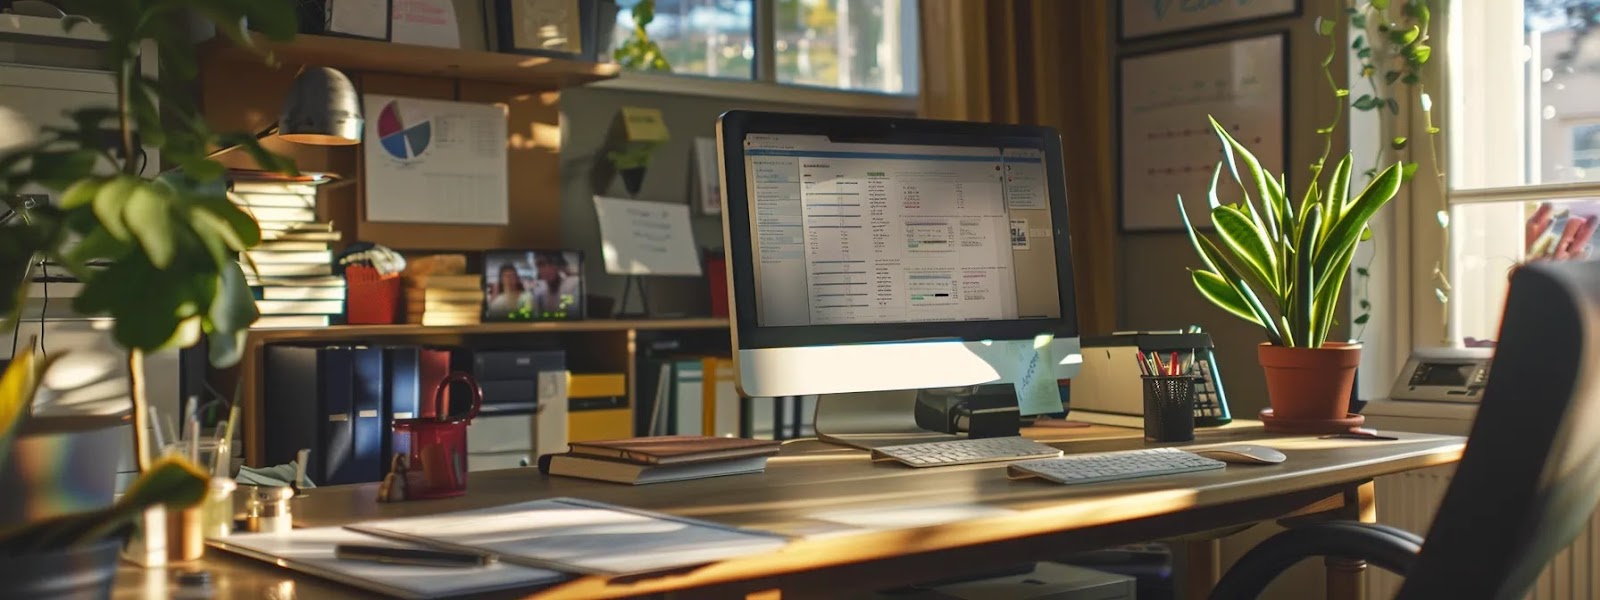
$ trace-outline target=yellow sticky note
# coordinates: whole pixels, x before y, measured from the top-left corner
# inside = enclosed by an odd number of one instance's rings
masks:
[[[1052,358],[1051,345],[1053,335],[1043,334],[1035,337],[1031,348],[1019,348],[1022,355],[1016,363],[1019,369],[1013,379],[1021,415],[1033,415],[1057,413],[1062,412],[1062,404],[1054,368],[1055,362]]]
[[[666,142],[670,137],[661,111],[655,108],[635,107],[622,107],[621,111],[627,142],[634,143],[655,143]]]

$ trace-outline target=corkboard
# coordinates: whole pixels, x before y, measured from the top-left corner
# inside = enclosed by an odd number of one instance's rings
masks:
[[[346,180],[324,188],[319,195],[319,217],[332,220],[343,235],[343,242],[368,241],[401,250],[484,250],[500,248],[563,248],[560,230],[559,92],[530,89],[516,85],[438,77],[411,76],[346,71],[363,93],[478,102],[496,102],[508,105],[508,180],[509,224],[505,226],[477,226],[366,222],[359,147],[324,147],[297,145],[270,138],[267,147],[293,157],[301,170],[334,172]],[[286,65],[276,68],[229,58],[204,61],[198,87],[199,106],[209,125],[219,131],[258,131],[274,123],[298,65]],[[247,168],[253,166],[244,152],[229,152],[220,159],[231,167]]]

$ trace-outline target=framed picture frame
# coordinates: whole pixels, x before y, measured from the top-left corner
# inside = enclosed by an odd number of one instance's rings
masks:
[[[585,318],[582,252],[575,250],[549,250],[510,249],[485,252],[483,265],[484,309],[483,320],[487,322],[580,320]]]
[[[393,0],[317,0],[322,6],[323,28],[319,33],[323,35],[371,40],[390,41],[392,37]]]
[[[491,49],[498,52],[575,59],[591,60],[595,53],[597,2],[593,0],[493,0],[491,9],[485,16],[486,27]]]
[[[1301,14],[1303,0],[1117,0],[1118,38],[1127,41],[1229,26],[1258,21],[1288,17],[1296,17]]]
[[[1213,171],[1224,156],[1221,144],[1207,117],[1215,117],[1273,173],[1283,173],[1288,160],[1288,31],[1222,42],[1209,42],[1122,56],[1116,70],[1119,219],[1121,231],[1182,231],[1183,225],[1176,199],[1181,196],[1191,221],[1198,227],[1210,228],[1208,192]],[[1226,204],[1239,201],[1243,194],[1224,171],[1219,182],[1219,201]]]

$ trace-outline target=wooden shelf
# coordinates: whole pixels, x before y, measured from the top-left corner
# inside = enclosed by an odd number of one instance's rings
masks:
[[[682,319],[597,319],[574,321],[516,322],[502,322],[452,326],[429,326],[410,324],[386,325],[341,325],[312,328],[254,329],[249,332],[250,341],[257,343],[269,343],[302,341],[376,339],[390,337],[457,336],[468,335],[608,332],[631,330],[669,330],[724,329],[729,327],[729,320],[721,318],[686,318]]]
[[[619,71],[619,65],[566,59],[455,49],[316,35],[298,35],[290,42],[278,44],[256,35],[257,43],[285,64],[308,64],[370,72],[455,78],[522,85],[539,89],[556,89],[614,78]],[[220,59],[260,61],[259,55],[220,39],[205,42],[200,55],[211,54]]]

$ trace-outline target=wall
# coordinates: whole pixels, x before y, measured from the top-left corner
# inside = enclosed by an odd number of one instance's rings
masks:
[[[1211,306],[1193,287],[1187,270],[1200,265],[1186,234],[1180,232],[1121,232],[1118,237],[1119,330],[1173,329],[1197,323],[1212,335],[1232,413],[1238,418],[1252,418],[1267,405],[1264,377],[1256,356],[1256,346],[1266,339],[1258,328]],[[1328,50],[1327,39],[1317,36],[1314,29],[1317,15],[1342,16],[1341,0],[1302,0],[1302,16],[1195,33],[1189,33],[1116,44],[1119,53],[1134,53],[1166,47],[1239,39],[1283,31],[1289,31],[1287,130],[1289,134],[1289,156],[1285,167],[1294,199],[1302,196],[1306,185],[1305,168],[1323,152],[1323,140],[1314,132],[1330,120],[1335,102],[1320,71],[1320,63]],[[1263,597],[1313,600],[1323,597],[1323,569],[1320,561],[1304,561],[1277,580]],[[1268,524],[1223,539],[1222,562],[1224,570],[1253,545],[1281,529]],[[1333,67],[1335,74],[1344,74],[1343,53]],[[1345,151],[1342,143],[1335,143],[1334,157]],[[1346,327],[1336,324],[1334,331],[1343,337]],[[1339,323],[1349,322],[1347,315],[1341,314]]]
[[[1260,330],[1208,304],[1193,287],[1187,270],[1200,264],[1184,232],[1122,232],[1119,236],[1119,329],[1173,329],[1198,323],[1212,334],[1233,415],[1249,419],[1267,405],[1264,379],[1256,357],[1256,345],[1266,340]],[[1327,39],[1316,35],[1314,25],[1318,15],[1342,15],[1342,3],[1338,0],[1303,0],[1302,16],[1195,33],[1189,33],[1117,44],[1120,53],[1140,52],[1160,48],[1244,38],[1284,31],[1289,31],[1288,129],[1289,137],[1289,159],[1285,168],[1293,198],[1300,198],[1305,188],[1305,167],[1322,154],[1323,140],[1314,132],[1330,120],[1334,101],[1320,70],[1320,63],[1327,51]],[[1336,74],[1343,74],[1343,55],[1333,68]],[[1334,157],[1344,152],[1343,144],[1335,144]]]
[[[623,198],[628,197],[619,177],[612,176],[597,187],[591,177],[598,160],[604,168],[607,134],[621,106],[660,108],[672,139],[655,151],[637,200],[683,203],[691,203],[693,138],[715,136],[716,118],[725,111],[736,109],[801,112],[843,112],[837,109],[821,109],[811,106],[586,87],[563,91],[560,104],[562,135],[560,159],[561,179],[561,238],[565,247],[583,251],[588,294],[621,298],[624,277],[605,275],[593,198],[597,194]],[[655,314],[709,315],[709,292],[704,278],[684,277],[654,277],[647,280],[651,309]],[[722,225],[720,215],[705,215],[695,206],[691,206],[691,221],[697,246],[703,249],[722,249]],[[628,308],[639,310],[635,299]]]

